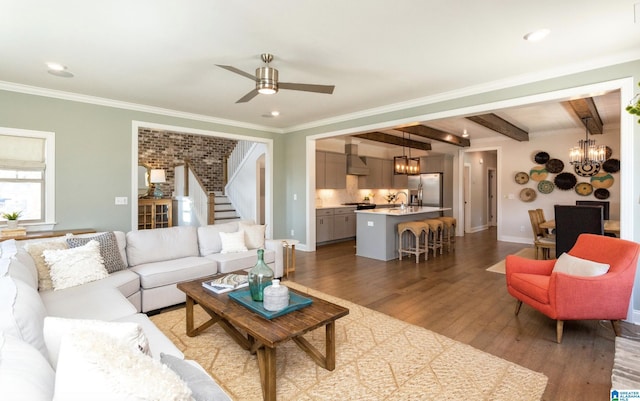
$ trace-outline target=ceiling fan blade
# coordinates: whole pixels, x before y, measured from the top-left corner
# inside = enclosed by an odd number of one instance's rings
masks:
[[[333,93],[335,86],[333,85],[321,85],[311,84],[289,83],[279,82],[277,86],[281,89],[304,91],[320,93],[331,94]]]
[[[256,89],[254,89],[248,93],[236,102],[237,103],[242,103],[250,101],[252,99],[259,94],[258,90]]]
[[[241,75],[254,81],[256,81],[256,77],[253,75],[243,71],[235,67],[226,65],[221,65],[215,64],[219,67],[235,73]]]

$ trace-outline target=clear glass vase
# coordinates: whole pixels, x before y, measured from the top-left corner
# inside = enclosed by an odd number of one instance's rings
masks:
[[[274,273],[264,261],[264,249],[258,249],[257,251],[258,259],[256,265],[248,271],[248,277],[249,287],[252,299],[258,302],[262,302],[264,298],[264,288],[272,284],[272,280],[274,277]]]

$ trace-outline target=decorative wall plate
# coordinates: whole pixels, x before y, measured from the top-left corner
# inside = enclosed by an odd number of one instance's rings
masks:
[[[579,195],[583,196],[587,196],[591,194],[593,191],[593,187],[591,184],[584,182],[579,182],[575,187],[575,192]]]
[[[611,173],[615,173],[619,171],[620,169],[620,163],[619,159],[611,158],[607,160],[602,164],[602,169],[606,172]]]
[[[521,190],[519,195],[521,200],[524,202],[531,202],[535,199],[537,195],[535,191],[531,188],[525,188]]]
[[[515,182],[522,185],[527,183],[529,180],[529,175],[525,172],[517,172],[515,176]]]
[[[610,195],[610,192],[606,189],[603,188],[599,188],[595,190],[594,193],[595,198],[602,200],[608,199]]]
[[[612,154],[613,153],[611,148],[609,146],[605,146],[605,160],[609,160],[607,159],[611,158]]]
[[[548,172],[545,167],[541,165],[537,165],[537,166],[532,167],[529,173],[530,178],[535,181],[540,181],[544,180],[548,176]]]
[[[559,174],[555,177],[554,182],[557,187],[562,190],[569,190],[575,187],[577,182],[577,178],[573,174],[568,172],[564,172]]]
[[[539,164],[543,164],[547,163],[548,160],[549,162],[550,157],[548,153],[543,151],[541,152],[537,152],[534,156],[534,161]]]
[[[590,177],[598,173],[599,172],[601,167],[599,163],[595,163],[597,164],[589,165],[576,165],[574,166],[574,170],[576,174],[582,177]]]
[[[545,164],[546,170],[550,173],[556,174],[562,172],[564,168],[564,164],[561,160],[557,159],[551,159]]]
[[[601,172],[591,177],[591,185],[595,188],[608,188],[612,186],[615,180],[613,176],[606,172]]]
[[[552,192],[555,186],[552,182],[547,180],[544,180],[539,182],[537,187],[539,192],[543,194],[548,194]]]

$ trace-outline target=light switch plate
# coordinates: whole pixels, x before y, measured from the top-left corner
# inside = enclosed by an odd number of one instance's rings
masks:
[[[127,205],[128,202],[128,198],[126,197],[115,197],[115,205]]]
[[[373,227],[374,226],[374,222],[372,221],[368,221],[367,224],[369,227]]]

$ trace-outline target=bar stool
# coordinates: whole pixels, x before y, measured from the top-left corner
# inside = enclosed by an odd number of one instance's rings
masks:
[[[427,219],[423,221],[429,228],[426,234],[425,243],[425,247],[427,255],[429,249],[433,250],[434,258],[437,250],[440,249],[440,254],[444,253],[443,252],[442,237],[444,228],[444,224],[441,220],[435,219]]]
[[[423,232],[429,230],[428,226],[422,221],[413,221],[407,222],[399,223],[397,227],[398,233],[398,247],[399,259],[402,260],[403,253],[415,254],[417,264],[419,261],[419,255],[424,253],[426,261],[427,255],[426,249],[420,249],[420,238]]]
[[[455,251],[455,235],[457,220],[453,217],[444,216],[436,218],[442,221],[444,225],[443,241],[443,245],[447,245],[448,252],[451,252],[452,246]]]

